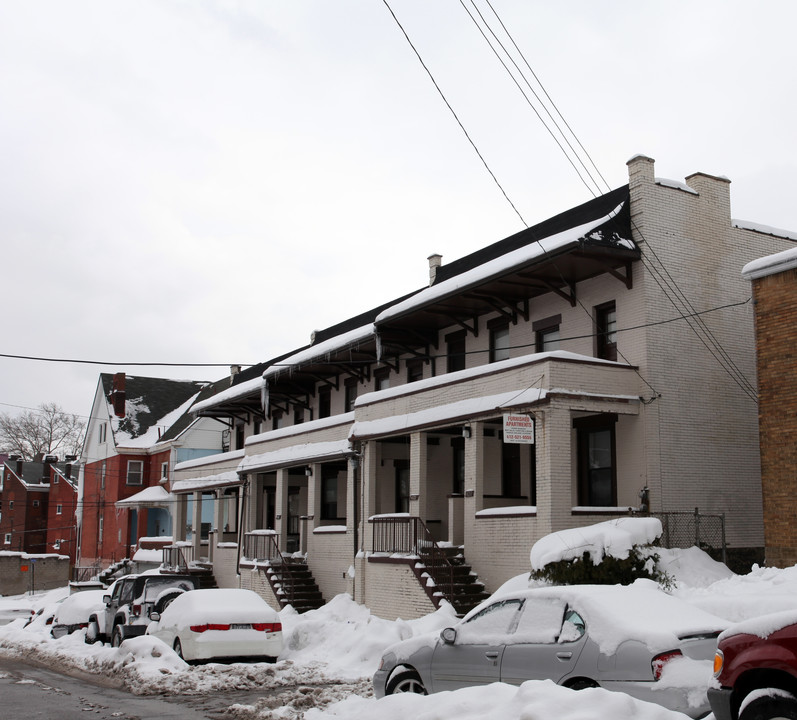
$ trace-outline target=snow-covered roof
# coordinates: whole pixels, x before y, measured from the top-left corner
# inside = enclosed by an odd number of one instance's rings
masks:
[[[233,470],[211,475],[188,478],[177,480],[172,485],[172,494],[180,494],[197,491],[205,489],[230,486],[240,484],[242,481],[238,472]]]
[[[350,433],[350,440],[390,435],[459,420],[473,418],[507,408],[524,406],[538,401],[545,397],[547,391],[537,388],[520,388],[512,391],[486,396],[477,397],[424,409],[420,411],[372,420],[355,422]]]
[[[262,377],[258,377],[240,383],[220,392],[205,400],[198,402],[191,408],[193,412],[199,412],[216,406],[225,402],[228,402],[259,392],[263,385],[263,381]]]
[[[797,268],[797,247],[757,259],[745,265],[742,270],[742,275],[746,280],[751,280]]]
[[[166,505],[170,499],[170,495],[163,486],[159,486],[148,487],[129,497],[115,502],[115,507],[119,508],[132,507],[150,507]]]
[[[243,473],[258,470],[273,469],[317,461],[326,460],[337,457],[341,458],[351,453],[351,448],[348,440],[333,441],[299,444],[264,453],[248,456],[243,459],[238,467],[238,472]]]
[[[322,342],[317,345],[313,345],[285,358],[278,363],[271,366],[265,370],[263,374],[264,378],[268,378],[279,373],[284,370],[301,365],[320,358],[328,359],[332,353],[371,337],[375,335],[374,323],[369,323],[360,327]]]
[[[732,218],[731,223],[733,227],[741,229],[749,230],[760,233],[797,241],[797,232],[787,230],[766,225]]]
[[[390,307],[378,315],[376,319],[377,325],[431,303],[461,292],[465,289],[502,275],[517,267],[521,266],[577,241],[607,222],[619,213],[625,203],[622,203],[605,216],[530,243],[444,281],[424,289],[407,299]]]

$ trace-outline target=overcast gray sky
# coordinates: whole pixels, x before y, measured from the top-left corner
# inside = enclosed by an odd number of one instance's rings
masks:
[[[111,365],[73,365],[0,358],[0,413],[55,401],[71,412],[88,415],[99,372],[126,371],[131,374],[212,380],[227,374],[224,368],[133,368],[121,362],[256,363],[308,343],[310,334],[426,284],[428,255],[436,251],[447,262],[522,229],[523,225],[484,168],[381,0],[181,1],[0,0],[0,120],[1,354],[111,361]],[[627,183],[626,161],[638,152],[656,158],[656,175],[679,180],[697,170],[730,177],[733,217],[797,231],[794,113],[797,5],[791,2],[684,1],[642,2],[490,0],[528,61],[613,188]],[[509,198],[530,225],[592,197],[496,59],[458,0],[388,0]]]

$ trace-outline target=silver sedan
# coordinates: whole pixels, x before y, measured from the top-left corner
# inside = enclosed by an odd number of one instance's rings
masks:
[[[652,584],[643,582],[630,586],[576,586],[541,588],[490,598],[456,625],[439,633],[411,638],[387,648],[373,681],[376,697],[402,692],[428,693],[499,681],[518,685],[526,681],[548,679],[571,688],[601,687],[626,693],[697,718],[709,713],[706,695],[718,635],[728,623],[665,593]]]

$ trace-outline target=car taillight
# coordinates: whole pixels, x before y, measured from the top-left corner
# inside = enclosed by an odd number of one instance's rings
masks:
[[[137,617],[140,616],[142,607],[140,604],[133,604],[132,607],[132,614]]]
[[[282,627],[280,622],[275,623],[253,623],[252,626],[254,630],[258,631],[267,632],[277,632],[281,631]]]
[[[713,673],[715,677],[719,677],[722,671],[724,664],[724,655],[721,650],[717,650],[714,658],[713,669]]]
[[[208,630],[218,630],[225,631],[231,629],[229,624],[211,624],[195,625],[189,626],[191,631],[198,633],[202,633]]]
[[[654,679],[658,681],[661,677],[665,665],[672,660],[682,656],[682,652],[679,650],[673,650],[671,651],[665,652],[658,655],[653,658],[651,663]]]

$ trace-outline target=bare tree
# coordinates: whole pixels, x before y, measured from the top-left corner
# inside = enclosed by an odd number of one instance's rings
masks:
[[[21,455],[24,460],[31,461],[39,454],[75,455],[80,456],[86,424],[75,415],[65,413],[56,403],[42,403],[37,410],[30,410],[14,416],[0,413],[0,448],[8,453]]]

